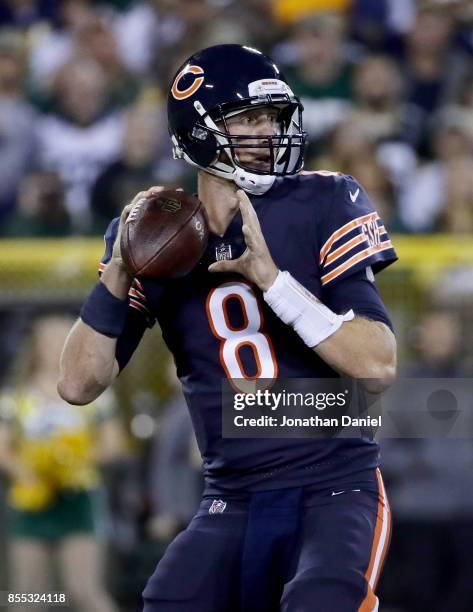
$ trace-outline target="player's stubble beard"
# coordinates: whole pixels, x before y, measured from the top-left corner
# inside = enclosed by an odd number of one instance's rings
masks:
[[[271,168],[271,156],[269,148],[269,144],[261,147],[236,150],[234,153],[236,160],[244,169],[250,172],[254,170],[258,172],[266,171],[267,173]],[[246,143],[242,143],[243,146]]]

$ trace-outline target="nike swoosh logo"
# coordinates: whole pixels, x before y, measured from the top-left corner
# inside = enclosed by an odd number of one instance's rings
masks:
[[[360,192],[360,191],[359,187],[355,192],[354,195],[350,190],[349,192],[350,198],[353,204],[354,203],[355,203],[357,199]]]
[[[337,491],[339,492],[333,491],[332,492],[332,496],[340,495],[341,494],[345,493],[344,489],[343,491]]]

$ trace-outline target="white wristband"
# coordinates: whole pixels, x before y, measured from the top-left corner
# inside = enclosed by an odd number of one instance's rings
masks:
[[[310,349],[316,346],[337,331],[345,321],[351,321],[354,317],[353,309],[343,315],[338,315],[327,307],[286,271],[279,271],[278,275],[273,284],[263,295],[265,301],[282,321],[291,326]]]

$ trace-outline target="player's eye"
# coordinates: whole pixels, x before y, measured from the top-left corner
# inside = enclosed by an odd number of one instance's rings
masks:
[[[242,115],[237,117],[228,119],[227,124],[231,126],[246,125],[251,125],[252,123],[252,118],[246,115]]]
[[[246,124],[253,125],[255,125],[261,120],[262,116],[258,113],[257,113],[250,115],[246,116]]]

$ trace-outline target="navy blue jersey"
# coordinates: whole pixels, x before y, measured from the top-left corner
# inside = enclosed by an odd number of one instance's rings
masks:
[[[245,249],[241,216],[238,212],[222,237],[211,234],[207,250],[199,265],[184,278],[164,281],[137,278],[130,292],[130,317],[123,335],[118,342],[117,359],[122,369],[132,353],[146,325],[159,322],[165,342],[173,354],[195,429],[203,459],[208,492],[223,490],[255,491],[340,480],[362,470],[375,468],[378,464],[377,442],[364,438],[327,440],[301,439],[223,439],[221,433],[221,378],[329,378],[339,376],[307,346],[291,328],[283,323],[264,302],[261,291],[240,276],[208,273],[209,264],[222,257],[238,258]],[[397,259],[385,228],[360,185],[351,177],[335,173],[319,172],[278,179],[266,195],[251,198],[272,257],[279,269],[288,271],[312,293],[338,313],[353,309],[356,314],[390,324],[375,285],[367,278],[367,267],[375,273]],[[115,219],[106,234],[106,251],[102,264],[109,259],[118,223]]]

